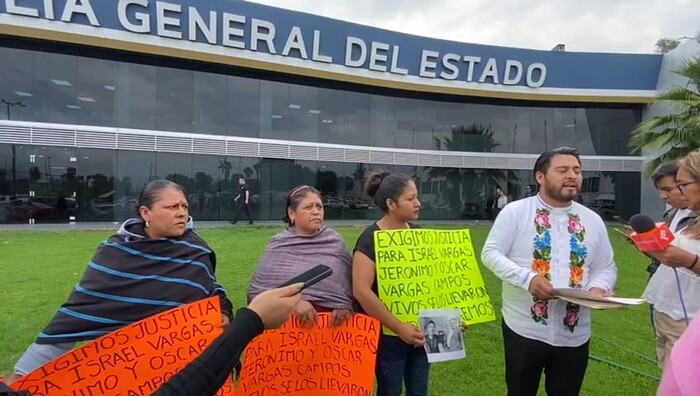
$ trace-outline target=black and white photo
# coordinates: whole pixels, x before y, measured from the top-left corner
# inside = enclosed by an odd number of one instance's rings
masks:
[[[444,309],[440,310],[424,310],[420,312],[419,319],[420,328],[424,335],[426,340],[425,347],[429,362],[436,362],[460,359],[466,357],[466,351],[464,343],[463,334],[460,327],[461,322],[459,309]]]

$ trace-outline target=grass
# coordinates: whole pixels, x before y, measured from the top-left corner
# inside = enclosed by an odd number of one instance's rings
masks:
[[[14,363],[56,311],[79,279],[96,246],[107,236],[107,232],[85,231],[47,232],[0,232],[0,289],[3,297],[0,312],[0,373],[8,376]],[[591,343],[591,357],[581,395],[654,395],[659,381],[648,377],[661,375],[655,363],[644,358],[654,356],[653,332],[649,322],[648,305],[607,311],[595,311],[593,315],[593,337]],[[434,364],[431,370],[430,393],[436,395],[454,395],[475,394],[480,395],[505,394],[504,363],[499,318],[497,322],[472,326],[466,336],[468,358],[458,361]],[[202,229],[201,233],[218,254],[218,278],[227,288],[237,307],[244,303],[248,283],[263,247],[269,238],[282,229],[273,227],[240,227],[236,228]],[[646,259],[616,233],[610,232],[619,270],[616,295],[632,297],[641,295],[646,283]],[[500,311],[500,282],[489,271],[481,268],[495,307]],[[362,227],[337,227],[349,246],[353,247]],[[489,230],[486,226],[471,227],[476,249],[479,252]],[[600,359],[618,364],[623,368],[603,362]]]

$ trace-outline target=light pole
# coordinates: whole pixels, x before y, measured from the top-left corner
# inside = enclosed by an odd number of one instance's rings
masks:
[[[0,102],[5,105],[6,105],[7,116],[7,120],[11,120],[11,108],[18,106],[23,108],[27,107],[23,103],[19,101],[15,102],[12,102],[5,99],[0,99]]]
[[[14,144],[11,145],[12,155],[12,194],[14,197],[16,190],[15,192],[16,178],[16,148]],[[7,116],[7,120],[11,120],[11,108],[16,106],[23,107],[27,107],[23,103],[19,101],[15,102],[8,101],[4,99],[0,99],[0,103],[6,105]]]

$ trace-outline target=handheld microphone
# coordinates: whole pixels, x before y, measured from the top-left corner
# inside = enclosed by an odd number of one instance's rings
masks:
[[[649,252],[660,251],[667,248],[675,238],[668,226],[665,222],[656,223],[648,216],[641,214],[636,214],[630,218],[629,223],[634,232],[629,236],[641,252]]]

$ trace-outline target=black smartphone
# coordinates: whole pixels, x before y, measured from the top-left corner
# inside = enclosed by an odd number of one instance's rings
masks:
[[[283,287],[298,283],[303,283],[303,287],[300,291],[309,287],[330,276],[333,272],[331,268],[325,265],[321,264],[283,283],[278,287]]]
[[[629,222],[620,217],[621,216],[614,215],[613,218],[615,220],[619,223],[626,226],[629,226]]]

